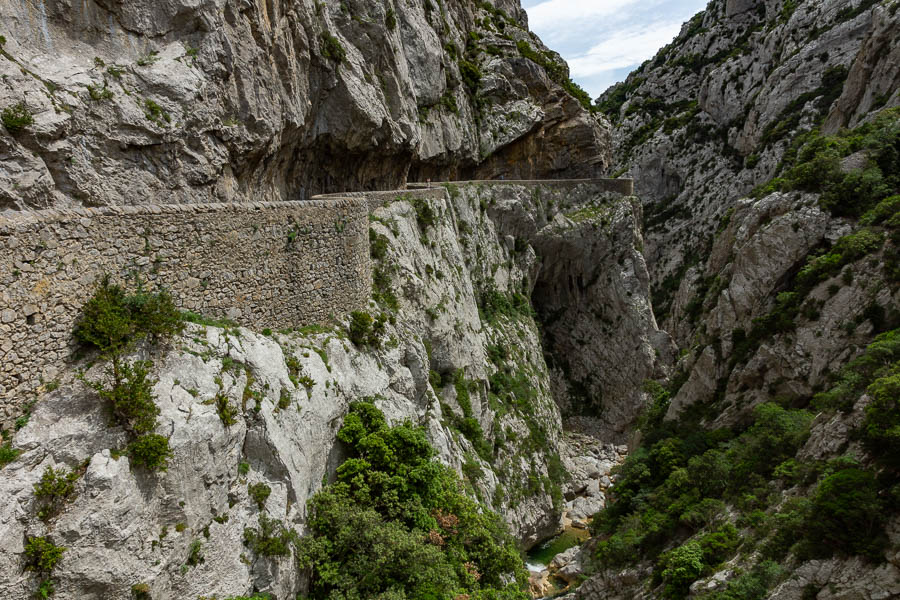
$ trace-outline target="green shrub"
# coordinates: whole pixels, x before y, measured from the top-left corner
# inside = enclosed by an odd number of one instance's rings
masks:
[[[40,482],[33,484],[35,497],[41,501],[41,507],[38,512],[38,516],[43,520],[48,520],[58,514],[64,504],[72,500],[75,495],[75,483],[80,476],[79,472],[75,471],[67,472],[64,468],[56,472],[51,465],[43,473]]]
[[[662,578],[665,583],[664,594],[665,598],[685,598],[691,584],[699,577],[703,570],[703,552],[700,545],[697,541],[690,541],[664,555],[661,560],[665,567],[662,572]]]
[[[375,260],[382,260],[386,257],[388,248],[388,238],[382,234],[381,234],[370,228],[369,230],[370,252],[371,258]]]
[[[459,63],[460,74],[463,82],[470,92],[473,94],[477,92],[481,82],[482,74],[478,66],[471,62],[462,59]]]
[[[87,89],[91,100],[96,101],[108,100],[113,98],[114,96],[113,92],[107,87],[106,82],[102,87],[88,84]]]
[[[155,428],[160,411],[154,400],[153,388],[158,381],[148,375],[153,364],[148,361],[138,361],[132,364],[114,357],[106,373],[112,380],[111,388],[101,381],[89,383],[108,404],[117,423],[136,436],[151,432]]]
[[[140,466],[152,471],[165,471],[168,465],[168,460],[172,454],[169,444],[168,438],[162,435],[150,433],[147,433],[139,436],[129,444],[127,451],[133,465]]]
[[[367,312],[361,311],[355,311],[351,313],[351,319],[348,331],[348,335],[350,339],[356,346],[361,347],[369,346],[377,348],[381,346],[381,339],[384,333],[387,316],[383,314],[374,319]]]
[[[866,390],[872,399],[865,409],[865,418],[861,428],[862,438],[867,450],[881,462],[894,469],[900,468],[900,375],[899,362],[894,362],[893,373],[875,380]]]
[[[436,222],[436,216],[427,199],[425,198],[413,197],[409,200],[415,210],[417,223],[419,228],[423,233],[430,227],[434,226]]]
[[[159,126],[163,127],[165,123],[171,123],[171,117],[169,113],[163,109],[163,107],[151,99],[148,98],[144,100],[144,107],[145,117]]]
[[[827,477],[820,483],[812,504],[806,525],[807,537],[813,544],[848,554],[859,554],[875,559],[880,559],[887,544],[887,539],[883,532],[885,518],[877,481],[871,472],[856,468],[847,468]]]
[[[354,403],[337,437],[349,447],[351,457],[338,468],[336,482],[325,487],[309,500],[309,535],[298,542],[299,564],[311,571],[309,598],[343,597],[452,598],[464,593],[479,599],[525,600],[526,577],[520,556],[499,518],[464,495],[456,473],[433,459],[435,453],[422,430],[408,423],[389,428],[381,412],[369,401]]]
[[[132,586],[131,590],[133,599],[136,600],[152,600],[150,593],[150,586],[145,583],[137,583]]]
[[[20,455],[22,451],[18,449],[12,448],[11,443],[8,442],[0,446],[0,468],[1,468],[12,462]]]
[[[51,573],[67,548],[54,545],[50,539],[46,537],[31,537],[26,541],[24,550],[26,561],[25,569],[45,574]]]
[[[346,60],[346,51],[340,41],[335,37],[329,33],[326,32],[321,34],[321,50],[323,57],[340,64]]]
[[[877,205],[862,216],[860,222],[864,225],[879,225],[891,220],[900,212],[900,195],[893,195],[883,200]]]
[[[155,342],[161,339],[181,332],[184,326],[182,315],[178,312],[170,295],[164,291],[151,294],[139,289],[135,294],[127,294],[123,288],[112,283],[108,275],[101,279],[93,295],[84,306],[74,331],[75,338],[83,344],[97,348],[105,355],[109,356],[128,350],[138,340],[148,337]]]
[[[348,332],[351,341],[358,346],[364,346],[367,342],[372,330],[373,320],[371,316],[367,312],[359,311],[354,311],[351,315],[351,321]]]
[[[385,19],[385,24],[388,30],[392,31],[396,29],[397,23],[396,13],[393,8],[389,8],[386,12]]]
[[[739,438],[737,443],[729,450],[728,457],[733,466],[732,477],[738,483],[746,481],[748,476],[752,474],[767,476],[773,472],[776,466],[794,455],[808,437],[810,424],[813,416],[806,411],[798,410],[787,410],[773,403],[765,403],[755,409],[755,423]]]
[[[523,317],[530,317],[534,315],[529,298],[523,294],[516,292],[505,294],[491,287],[481,293],[478,304],[479,310],[482,320],[492,324],[496,323],[501,317],[515,319]]]
[[[772,561],[763,561],[755,566],[749,573],[744,573],[736,577],[727,583],[726,589],[704,596],[704,600],[764,600],[767,596],[768,589],[780,578],[784,570],[780,565]]]
[[[196,566],[206,561],[202,551],[202,542],[199,540],[195,540],[190,544],[188,556],[185,563],[190,566]]]
[[[259,482],[257,483],[248,485],[248,494],[252,500],[256,503],[260,511],[264,509],[266,501],[271,493],[271,488],[264,483]]]
[[[224,393],[220,391],[215,398],[215,404],[217,413],[221,421],[226,428],[237,423],[237,415],[239,414],[239,410],[230,403],[228,396]]]
[[[45,599],[49,598],[55,594],[55,582],[51,579],[47,578],[47,579],[42,580],[39,584],[35,594],[36,598]]]
[[[24,101],[11,106],[4,108],[0,114],[0,119],[7,130],[10,134],[15,134],[34,123],[33,116]]]
[[[259,529],[249,528],[244,528],[244,543],[255,553],[262,556],[286,556],[290,554],[290,544],[297,539],[296,533],[288,529],[281,523],[273,519],[267,518],[265,514],[259,514]]]

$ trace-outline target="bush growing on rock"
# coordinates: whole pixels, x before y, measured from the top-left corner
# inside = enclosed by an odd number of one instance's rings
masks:
[[[158,434],[148,433],[138,437],[129,444],[127,451],[133,465],[141,466],[151,471],[166,470],[168,464],[168,460],[171,456],[171,451],[168,438]]]
[[[820,549],[825,548],[852,555],[862,555],[875,559],[881,558],[887,539],[883,532],[884,519],[882,502],[878,496],[878,485],[873,474],[863,469],[848,468],[826,477],[819,485],[811,506],[809,517],[806,524],[807,539]]]
[[[49,575],[61,558],[67,548],[56,546],[48,537],[31,537],[26,541],[25,546],[26,570],[35,571],[40,573]]]
[[[44,472],[39,483],[33,484],[35,497],[42,503],[37,516],[43,520],[47,520],[58,514],[64,504],[72,499],[75,494],[75,483],[81,474],[77,471],[68,472],[64,469],[56,470],[50,465]]]
[[[16,104],[5,108],[0,115],[3,125],[9,133],[14,134],[26,128],[34,123],[34,119],[25,102],[20,102]]]
[[[86,345],[98,348],[104,356],[114,356],[128,350],[138,340],[149,337],[154,342],[168,336],[180,333],[184,326],[182,317],[169,294],[164,291],[151,294],[139,289],[135,294],[128,294],[121,286],[112,284],[108,275],[101,279],[93,295],[83,307],[81,317],[76,325],[74,333],[77,340]]]
[[[384,314],[380,315],[375,319],[365,311],[354,311],[351,316],[348,332],[349,338],[356,346],[361,347],[369,346],[377,348],[381,346],[381,338],[384,333],[387,318]]]
[[[353,404],[337,437],[347,445],[352,455],[338,469],[336,482],[325,487],[309,501],[309,536],[299,540],[298,549],[299,564],[312,570],[309,598],[335,598],[339,597],[452,598],[465,593],[469,599],[525,600],[525,574],[521,557],[498,516],[482,509],[462,493],[461,483],[454,471],[434,460],[434,452],[422,430],[408,423],[389,427],[382,413],[369,400]]]

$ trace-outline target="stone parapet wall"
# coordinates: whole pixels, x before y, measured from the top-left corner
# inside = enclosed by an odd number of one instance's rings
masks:
[[[105,273],[124,283],[139,277],[147,289],[167,288],[181,308],[212,317],[226,317],[252,328],[284,328],[325,321],[365,306],[371,294],[367,199],[361,198],[332,198],[298,202],[109,207],[15,213],[0,217],[0,422],[5,428],[23,409],[40,383],[52,381],[73,350],[72,329],[84,303],[91,295],[98,278]]]
[[[348,198],[365,198],[368,204],[370,213],[379,208],[385,205],[403,198],[408,199],[415,198],[419,198],[431,200],[441,200],[446,192],[445,188],[438,185],[432,185],[431,188],[418,188],[384,191],[353,192],[337,194],[331,194],[315,196],[313,199],[326,199],[338,197]]]
[[[452,185],[460,186],[479,185],[490,185],[499,186],[508,185],[529,186],[549,188],[551,187],[570,188],[581,186],[588,186],[599,192],[610,192],[629,196],[634,195],[634,180],[621,178],[612,179],[604,178],[600,179],[569,179],[547,180],[487,180],[428,183],[409,183],[408,186],[411,190],[432,187]]]

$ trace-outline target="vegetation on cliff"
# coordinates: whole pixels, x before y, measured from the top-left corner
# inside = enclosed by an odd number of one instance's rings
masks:
[[[423,430],[406,423],[389,427],[382,413],[368,400],[353,404],[337,437],[348,447],[351,455],[337,470],[336,481],[326,486],[309,501],[309,534],[298,543],[298,563],[311,571],[310,599],[361,598],[458,598],[503,600],[524,599],[525,573],[521,557],[499,516],[482,508],[463,493],[463,486],[453,470],[437,462]]]
[[[653,584],[662,585],[667,598],[685,598],[692,582],[715,571],[738,553],[752,558],[745,572],[729,583],[728,590],[711,595],[718,600],[747,600],[764,598],[767,589],[803,561],[835,555],[860,556],[873,563],[883,560],[888,538],[884,529],[890,515],[900,512],[900,493],[896,456],[900,455],[900,382],[900,329],[879,335],[861,356],[847,366],[831,390],[818,394],[808,406],[779,405],[773,401],[756,407],[751,420],[728,429],[711,429],[701,425],[708,406],[695,405],[677,421],[663,420],[671,394],[657,383],[647,386],[656,398],[642,425],[643,441],[619,470],[610,505],[594,521],[593,532],[602,539],[596,546],[596,565],[602,568],[632,565],[636,558],[653,563]],[[866,455],[845,454],[826,460],[806,460],[797,453],[807,441],[815,414],[850,410],[863,394],[869,396],[864,419],[851,437],[862,442]]]

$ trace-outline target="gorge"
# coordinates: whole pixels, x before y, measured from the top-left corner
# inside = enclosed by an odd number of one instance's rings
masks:
[[[737,600],[881,599],[900,596],[900,301],[900,0],[713,0],[658,55],[594,101],[570,79],[567,64],[532,33],[518,0],[187,1],[147,2],[0,0],[0,410],[0,593],[3,597],[272,599],[319,598],[579,599],[698,598]],[[571,538],[540,559],[551,568],[528,578],[522,554],[562,533]]]

